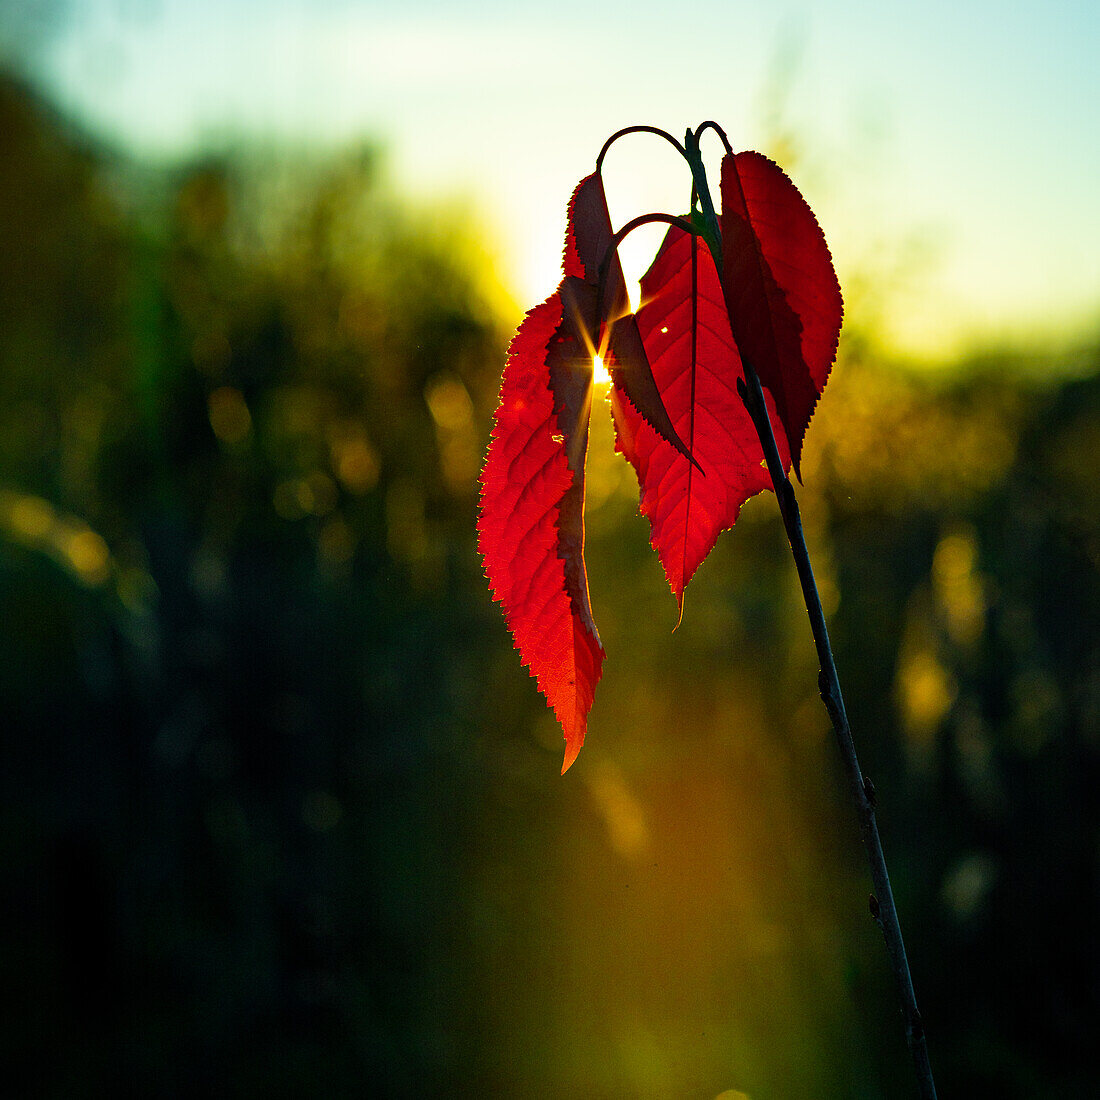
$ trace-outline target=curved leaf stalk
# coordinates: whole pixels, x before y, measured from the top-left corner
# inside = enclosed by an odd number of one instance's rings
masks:
[[[597,316],[603,316],[604,301],[606,296],[606,282],[611,261],[617,255],[618,249],[624,239],[637,228],[650,224],[666,224],[677,227],[693,235],[696,231],[689,221],[678,216],[664,213],[650,213],[638,216],[623,225],[614,233],[601,260],[598,271]]]
[[[695,131],[693,136],[695,144],[698,145],[701,141],[701,137],[706,130],[711,129],[717,134],[721,141],[727,154],[733,153],[732,147],[724,130],[719,124],[711,120],[708,120],[699,125]]]
[[[759,379],[751,364],[742,358],[745,382],[738,381],[738,390],[759,436],[796,566],[820,664],[819,690],[833,727],[849,787],[856,804],[861,837],[868,856],[874,893],[870,897],[871,913],[882,932],[902,1003],[906,1036],[922,1100],[937,1100],[923,1023],[918,1007],[876,818],[874,787],[861,771],[844,703],[821,601],[812,568],[793,487],[784,470]],[[725,135],[715,124],[705,123],[695,132],[687,132],[685,157],[690,165],[707,229],[713,230],[719,249],[716,260],[721,275],[720,232],[699,150],[699,136],[711,125],[725,142]]]
[[[685,150],[677,140],[665,130],[651,125],[634,125],[621,129],[613,134],[606,140],[597,157],[596,166],[596,173],[602,175],[602,165],[608,151],[614,142],[625,136],[637,133],[647,133],[662,137],[676,148],[681,155],[685,156]]]

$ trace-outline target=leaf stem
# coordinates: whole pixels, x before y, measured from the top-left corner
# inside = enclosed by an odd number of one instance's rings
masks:
[[[699,136],[707,125],[711,125],[718,129],[716,124],[702,124],[697,133],[688,128],[686,133],[684,155],[691,169],[694,189],[701,206],[706,231],[704,235],[713,256],[720,279],[722,270],[721,237],[719,222],[713,205],[705,170],[700,151]]]
[[[688,220],[678,216],[661,213],[650,213],[636,217],[623,225],[614,233],[601,260],[598,271],[597,316],[602,318],[607,275],[613,258],[622,242],[632,231],[647,224],[662,223],[677,227],[694,236],[697,231]]]
[[[834,729],[847,781],[856,804],[861,836],[867,853],[875,893],[870,898],[871,913],[881,929],[902,1002],[907,1043],[913,1059],[921,1100],[935,1100],[936,1094],[922,1020],[917,1005],[902,934],[876,820],[874,787],[861,771],[846,712],[823,611],[808,552],[793,486],[783,469],[759,378],[749,362],[743,362],[745,378],[737,387],[760,438],[799,577],[820,664],[819,690]]]
[[[727,154],[732,152],[732,148],[724,129],[714,121],[709,120],[700,124],[694,132],[694,140],[697,146],[701,141],[701,137],[707,129],[712,129],[717,134],[721,141]]]
[[[598,155],[596,163],[596,174],[602,174],[602,164],[611,145],[620,138],[635,133],[650,133],[662,137],[675,147],[682,157],[686,155],[683,146],[670,134],[661,128],[648,125],[636,125],[624,128],[611,135],[605,142]]]
[[[601,268],[608,263],[611,256],[629,233],[640,227],[648,224],[661,223],[677,227],[694,236],[698,232],[688,220],[680,216],[659,212],[655,212],[637,216],[619,228],[613,235],[606,254],[601,264]]]

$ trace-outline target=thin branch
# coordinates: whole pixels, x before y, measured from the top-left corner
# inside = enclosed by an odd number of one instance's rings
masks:
[[[922,1100],[935,1100],[936,1094],[922,1019],[917,1004],[902,934],[876,820],[874,788],[861,772],[846,712],[823,611],[808,552],[793,486],[784,472],[758,375],[748,362],[743,362],[745,379],[737,387],[760,438],[799,577],[820,664],[819,685],[821,697],[831,720],[846,776],[856,806],[862,840],[868,856],[874,892],[870,900],[872,916],[880,926],[902,1002],[907,1042],[912,1056]]]
[[[871,913],[881,929],[902,1003],[907,1043],[912,1057],[921,1100],[937,1100],[922,1019],[918,1007],[875,814],[874,787],[861,772],[847,716],[823,611],[806,544],[794,489],[784,470],[758,375],[748,361],[743,360],[744,381],[738,381],[738,390],[758,434],[794,558],[819,659],[819,690],[833,727],[848,784],[855,800],[861,835],[868,858],[875,893],[871,895]],[[699,136],[709,124],[703,124],[696,133],[687,130],[685,156],[690,164],[707,228],[714,235],[716,246],[712,244],[720,281],[723,277],[720,228],[699,150]]]

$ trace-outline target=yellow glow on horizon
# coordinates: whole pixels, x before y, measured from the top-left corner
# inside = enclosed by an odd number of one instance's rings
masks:
[[[598,354],[593,354],[593,366],[594,370],[593,381],[596,386],[610,387],[612,380],[610,374],[604,363],[602,356]]]

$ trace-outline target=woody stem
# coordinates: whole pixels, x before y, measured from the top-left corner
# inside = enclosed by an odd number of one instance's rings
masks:
[[[744,361],[745,382],[738,382],[738,389],[760,438],[799,576],[820,664],[819,687],[821,697],[832,723],[848,784],[856,804],[861,835],[868,857],[874,891],[870,898],[871,914],[881,929],[902,1003],[906,1035],[922,1100],[935,1100],[936,1095],[922,1019],[918,1009],[894,898],[876,821],[874,787],[861,771],[843,700],[824,615],[805,540],[795,493],[780,459],[759,378],[750,364]]]
[[[918,1007],[876,818],[874,788],[860,768],[846,712],[821,601],[811,565],[795,494],[780,457],[759,378],[750,362],[743,360],[744,380],[738,380],[738,390],[756,429],[779,505],[801,585],[819,660],[819,690],[833,727],[847,781],[856,804],[860,832],[868,858],[874,891],[870,899],[871,913],[882,932],[902,1004],[906,1037],[913,1062],[921,1100],[937,1100],[922,1019]],[[699,137],[709,123],[695,132],[687,131],[685,156],[691,166],[707,230],[720,278],[723,272],[720,229],[699,150]]]

